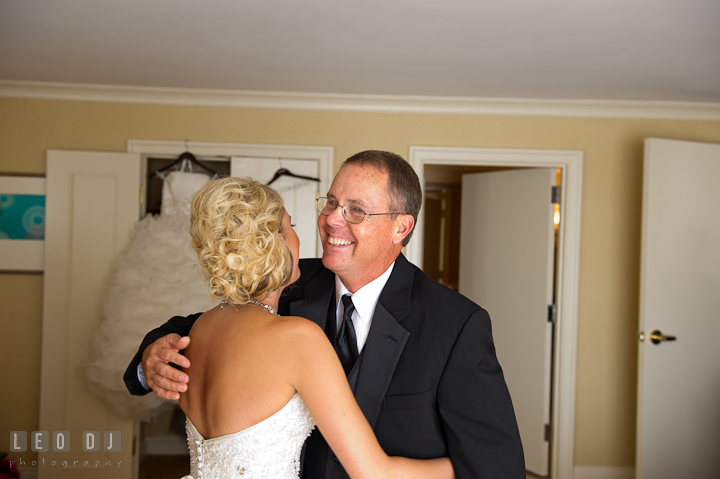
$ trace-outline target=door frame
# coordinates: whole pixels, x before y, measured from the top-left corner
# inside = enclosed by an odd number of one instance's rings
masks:
[[[147,157],[153,155],[179,155],[187,150],[198,156],[227,158],[242,157],[277,159],[300,159],[317,161],[320,181],[319,186],[319,191],[327,191],[334,176],[334,148],[329,146],[282,145],[205,142],[146,140],[138,140],[128,139],[127,144],[127,152],[132,153],[140,153],[143,166]],[[316,254],[320,257],[322,253],[322,245],[318,241]]]
[[[198,157],[214,157],[231,162],[232,157],[246,157],[272,160],[283,159],[292,159],[313,160],[318,162],[319,191],[327,191],[334,176],[334,148],[330,146],[319,146],[235,143],[216,142],[127,139],[127,152],[140,154],[140,170],[145,171],[148,157],[155,155],[160,156],[164,155],[177,156],[186,151],[190,151]],[[322,254],[322,245],[318,240],[316,253],[319,258]],[[144,204],[139,204],[139,218],[144,217]],[[147,179],[146,174],[141,174],[141,184],[144,188]],[[179,444],[178,452],[186,449],[184,442]],[[139,421],[135,421],[138,438],[140,433]]]
[[[418,175],[424,193],[425,188],[424,165],[502,166],[507,167],[550,167],[561,168],[561,197],[560,202],[561,220],[558,232],[556,293],[557,314],[553,368],[551,431],[552,436],[550,465],[551,475],[554,479],[569,479],[573,478],[575,405],[579,263],[583,152],[576,150],[546,150],[409,146],[409,162]],[[423,247],[423,235],[418,233],[406,248],[408,259],[422,269]],[[421,232],[424,227],[424,205],[418,217],[416,228]]]

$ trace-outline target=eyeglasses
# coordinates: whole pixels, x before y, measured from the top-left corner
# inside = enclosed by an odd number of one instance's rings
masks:
[[[334,212],[339,207],[341,207],[343,216],[348,223],[355,224],[359,224],[364,220],[366,216],[387,215],[393,215],[406,214],[398,212],[378,213],[366,213],[364,210],[357,206],[351,205],[344,206],[338,204],[335,200],[324,197],[320,197],[316,199],[316,206],[318,211],[323,215],[328,216]]]

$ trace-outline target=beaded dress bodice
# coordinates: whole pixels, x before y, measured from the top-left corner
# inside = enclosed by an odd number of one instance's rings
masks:
[[[189,419],[186,420],[186,431],[191,463],[191,478],[198,479],[240,478],[245,479],[295,479],[299,477],[301,449],[316,424],[297,392],[282,409],[265,420],[239,432],[205,440]]]

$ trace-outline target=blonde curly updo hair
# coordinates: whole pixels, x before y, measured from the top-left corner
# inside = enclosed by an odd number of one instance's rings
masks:
[[[282,222],[285,214],[282,197],[273,189],[250,178],[227,177],[207,182],[193,197],[192,204],[190,233],[192,237],[192,247],[197,252],[200,265],[208,277],[211,288],[210,297],[214,296],[235,304],[244,304],[255,297],[260,297],[285,285],[292,277],[293,259],[289,249],[280,235],[284,235]]]

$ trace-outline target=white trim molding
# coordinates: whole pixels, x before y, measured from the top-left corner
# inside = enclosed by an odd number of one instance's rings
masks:
[[[418,175],[424,191],[424,164],[443,165],[494,166],[519,167],[561,167],[561,220],[558,238],[557,281],[557,297],[558,312],[554,359],[552,425],[551,469],[553,479],[571,479],[573,475],[575,412],[575,392],[576,376],[578,299],[583,152],[571,150],[535,150],[410,146],[408,158],[410,163]],[[423,234],[416,234],[406,248],[408,260],[422,268]],[[424,207],[418,217],[416,228],[421,232],[424,227]]]
[[[590,466],[576,466],[574,469],[573,479],[635,479],[635,468],[631,467],[612,467]]]
[[[563,100],[429,96],[340,94],[170,88],[85,84],[18,81],[0,80],[0,97],[81,101],[205,106],[248,108],[289,109],[361,112],[448,114],[526,116],[659,119],[688,120],[720,120],[720,103],[650,101],[574,100]]]

